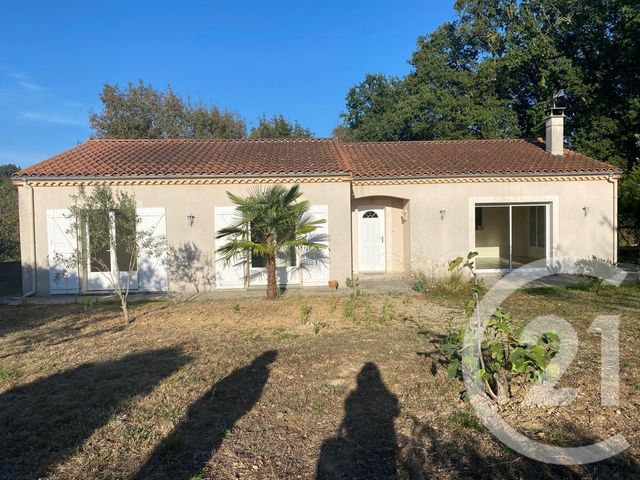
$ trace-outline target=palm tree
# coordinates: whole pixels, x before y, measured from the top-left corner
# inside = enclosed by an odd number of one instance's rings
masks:
[[[237,208],[237,219],[233,224],[218,231],[216,238],[228,237],[228,242],[217,250],[223,261],[230,262],[236,255],[257,256],[263,259],[267,274],[267,299],[277,299],[276,259],[285,257],[293,250],[304,248],[309,252],[316,252],[320,249],[327,248],[325,244],[317,243],[323,239],[312,238],[310,234],[325,220],[312,220],[307,213],[310,206],[309,201],[298,201],[302,194],[299,185],[295,185],[288,189],[279,185],[253,189],[245,199],[228,192],[227,195]]]

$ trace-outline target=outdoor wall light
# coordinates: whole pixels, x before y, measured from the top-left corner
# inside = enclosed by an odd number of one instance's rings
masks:
[[[591,205],[585,205],[583,208],[585,218],[587,216],[589,212],[591,207],[589,206]]]
[[[192,226],[194,222],[195,218],[195,216],[191,213],[187,215],[187,219],[189,226]]]
[[[440,209],[439,213],[440,213],[441,220],[444,220],[446,212],[446,209]]]

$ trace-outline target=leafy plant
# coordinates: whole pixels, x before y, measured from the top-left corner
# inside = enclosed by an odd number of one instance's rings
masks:
[[[538,381],[560,348],[559,337],[554,333],[546,332],[533,344],[524,343],[520,340],[522,329],[516,328],[509,314],[500,308],[494,311],[484,327],[482,339],[478,336],[477,352],[479,352],[479,368],[473,372],[484,384],[486,393],[496,402],[505,403],[512,395],[511,386],[518,380]],[[448,362],[447,373],[450,378],[461,377],[463,368],[470,367],[476,368],[474,359],[464,342],[465,330],[448,333],[447,339],[440,349]],[[463,268],[471,270],[471,294],[465,311],[469,317],[475,313],[475,329],[479,332],[482,328],[479,305],[485,288],[475,272],[473,260],[477,253],[471,251],[466,258],[458,257],[450,263],[450,268],[454,270]]]
[[[228,198],[236,205],[237,217],[231,225],[218,231],[216,238],[227,238],[227,242],[216,251],[225,262],[232,262],[235,256],[241,255],[247,258],[252,255],[264,258],[267,277],[267,299],[274,300],[278,297],[278,288],[276,270],[276,259],[288,255],[292,250],[306,248],[310,255],[326,247],[323,238],[311,235],[324,220],[310,220],[308,213],[310,206],[308,201],[300,201],[302,193],[298,184],[286,189],[281,184],[265,188],[256,188],[244,199],[227,191]]]
[[[356,321],[361,321],[366,324],[371,324],[374,318],[375,318],[373,309],[370,302],[367,298],[363,298],[361,303],[361,317],[356,310]]]
[[[362,293],[361,289],[360,288],[359,278],[357,277],[353,277],[355,278],[347,278],[345,283],[347,287],[351,289],[351,296],[354,297],[359,297]]]
[[[320,330],[326,326],[326,324],[322,322],[316,321],[317,322],[312,322],[312,327],[314,334],[318,335],[317,334],[321,331]]]
[[[385,298],[382,308],[381,314],[379,319],[382,324],[386,323],[390,321],[395,318],[396,314],[395,306],[393,302],[389,298]]]
[[[352,297],[346,300],[342,305],[342,314],[345,319],[349,320],[353,320],[355,317],[356,305],[355,298]]]
[[[95,305],[96,304],[96,300],[91,298],[85,298],[83,302],[83,308],[84,310],[88,310],[92,309]]]
[[[72,204],[69,215],[71,223],[68,233],[78,239],[78,243],[71,256],[55,255],[56,263],[63,267],[56,277],[66,276],[70,271],[80,269],[99,273],[108,283],[118,298],[125,322],[129,323],[128,299],[131,287],[131,272],[136,270],[138,259],[142,253],[152,256],[160,256],[166,249],[166,239],[162,236],[157,236],[139,228],[141,220],[136,211],[136,203],[134,195],[121,191],[114,191],[107,185],[98,185],[88,194],[84,187],[80,186],[76,195],[72,195]]]
[[[300,323],[305,324],[308,320],[312,309],[311,306],[309,306],[306,298],[302,298],[300,301],[299,306],[299,313]]]

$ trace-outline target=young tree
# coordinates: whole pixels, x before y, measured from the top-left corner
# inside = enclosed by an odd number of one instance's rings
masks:
[[[259,123],[257,127],[252,128],[250,135],[250,139],[288,138],[309,138],[313,136],[313,131],[303,127],[297,121],[291,122],[287,120],[282,114],[268,118],[264,115],[259,118]]]
[[[291,249],[306,248],[311,254],[322,248],[326,248],[322,238],[313,238],[310,234],[326,220],[311,220],[307,213],[310,207],[309,201],[298,201],[302,194],[298,185],[288,188],[278,185],[264,189],[258,188],[252,191],[246,198],[241,198],[227,191],[228,198],[237,206],[237,219],[233,224],[218,231],[217,238],[227,238],[228,242],[217,250],[224,261],[229,262],[238,255],[264,257],[267,276],[267,299],[273,300],[277,298],[276,259],[287,255]]]
[[[66,258],[58,255],[56,261],[68,269],[81,269],[84,273],[90,270],[99,271],[107,281],[119,300],[125,322],[129,324],[128,298],[131,286],[131,272],[137,270],[137,262],[141,253],[157,256],[161,254],[166,247],[166,240],[138,228],[141,218],[137,215],[135,196],[121,191],[113,191],[108,185],[98,185],[88,194],[84,187],[80,187],[78,193],[72,196],[72,205],[70,209],[71,225],[69,233],[78,238],[78,245],[72,256]]]

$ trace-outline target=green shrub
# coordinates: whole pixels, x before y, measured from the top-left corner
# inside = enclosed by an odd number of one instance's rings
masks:
[[[507,401],[511,395],[511,385],[521,379],[534,382],[540,379],[545,370],[557,353],[560,345],[558,336],[550,332],[544,333],[535,344],[527,344],[520,341],[522,329],[516,329],[508,313],[498,308],[492,315],[483,331],[483,339],[480,346],[479,365],[476,365],[472,352],[478,348],[474,345],[464,345],[465,330],[450,332],[441,350],[448,363],[447,373],[450,378],[461,377],[463,365],[477,369],[471,372],[483,381],[486,393],[494,400],[500,403]],[[466,312],[468,316],[473,315],[484,289],[475,272],[473,259],[478,253],[470,252],[466,258],[459,257],[449,263],[452,272],[463,268],[471,270],[472,280],[470,284],[471,294],[467,303]],[[473,326],[478,331],[482,328],[480,315],[476,313]]]

